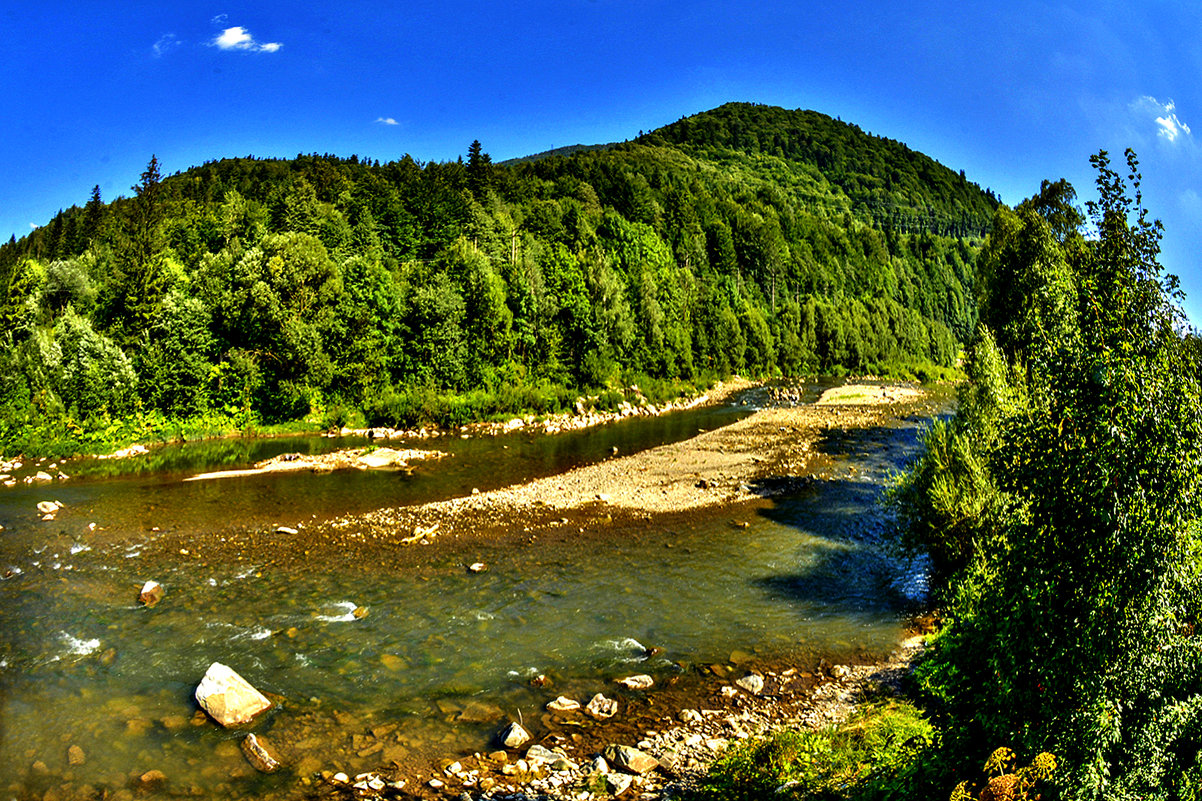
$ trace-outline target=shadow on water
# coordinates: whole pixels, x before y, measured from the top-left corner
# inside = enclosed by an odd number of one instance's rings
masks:
[[[789,571],[752,580],[755,585],[770,596],[791,602],[822,606],[836,614],[872,612],[901,614],[914,606],[913,577],[904,574],[917,570],[891,548],[892,516],[882,502],[886,486],[917,453],[921,435],[931,418],[915,414],[897,425],[846,430],[831,428],[818,438],[813,447],[834,475],[830,477],[777,475],[762,478],[750,486],[753,493],[774,499],[774,504],[761,510],[760,515],[776,524],[796,530],[801,536]]]

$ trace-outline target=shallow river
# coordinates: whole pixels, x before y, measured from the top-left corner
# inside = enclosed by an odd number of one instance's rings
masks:
[[[38,799],[51,787],[67,798],[105,789],[119,792],[147,770],[159,770],[169,778],[161,794],[233,797],[288,791],[307,770],[370,769],[387,759],[484,749],[502,714],[537,727],[544,702],[563,692],[585,700],[599,689],[616,696],[613,678],[643,671],[663,680],[742,653],[751,660],[865,658],[888,652],[900,636],[903,570],[871,543],[881,520],[874,506],[882,479],[913,451],[918,422],[823,443],[834,463],[832,479],[752,513],[747,529],[733,526],[729,514],[670,518],[621,531],[570,536],[549,532],[528,544],[437,543],[404,564],[325,553],[295,571],[268,566],[271,528],[501,486],[606,457],[680,439],[744,416],[751,407],[733,404],[550,437],[442,438],[416,445],[449,451],[450,457],[406,473],[291,474],[184,483],[180,476],[217,465],[235,467],[282,452],[325,450],[357,444],[320,438],[219,442],[164,449],[139,462],[71,464],[72,481],[0,492],[0,729],[0,795]],[[289,739],[297,773],[260,777],[233,746],[238,736],[195,718],[192,690],[212,661],[224,662],[281,703],[256,730]],[[160,536],[204,538],[235,529],[264,531],[263,558],[216,564],[152,556]],[[136,604],[138,588],[148,577],[161,581],[168,594],[154,610]],[[53,497],[67,505],[55,522],[39,522],[33,506]],[[388,752],[374,751],[364,733],[395,726]],[[530,687],[539,673],[552,678],[554,689]],[[463,566],[480,560],[488,571],[471,575]]]

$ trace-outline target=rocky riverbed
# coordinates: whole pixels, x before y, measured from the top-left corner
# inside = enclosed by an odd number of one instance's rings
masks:
[[[847,544],[831,539],[835,585],[862,568],[845,561],[854,549],[872,550],[889,522],[881,509],[865,505],[917,423],[946,407],[947,395],[916,394],[911,388],[870,386],[817,403],[796,387],[768,386],[740,396],[754,415],[689,439],[524,483],[438,502],[278,524],[197,530],[153,525],[146,536],[122,531],[108,548],[124,565],[164,565],[166,595],[145,618],[166,645],[200,636],[193,615],[212,631],[235,631],[222,655],[200,647],[206,661],[228,659],[266,691],[273,708],[242,729],[225,730],[167,689],[115,701],[100,711],[126,727],[118,745],[141,743],[129,759],[109,753],[103,773],[95,771],[104,721],[25,751],[13,798],[85,798],[90,786],[118,799],[196,795],[288,799],[300,797],[550,797],[661,796],[688,786],[731,743],[781,725],[817,724],[846,713],[855,698],[877,692],[866,677],[898,670],[916,643],[881,661],[898,636],[895,622],[874,650],[861,646],[865,629],[850,628],[838,657],[815,640],[817,651],[801,644],[796,629],[805,616],[782,618],[783,640],[706,633],[705,623],[690,623],[706,643],[730,643],[704,653],[657,639],[656,626],[626,619],[616,632],[630,658],[606,661],[603,673],[542,656],[506,656],[506,665],[545,665],[545,673],[511,673],[502,692],[484,696],[464,669],[409,700],[367,706],[346,702],[335,681],[307,691],[298,689],[320,666],[276,679],[257,658],[286,667],[315,653],[349,680],[387,688],[411,682],[426,663],[467,645],[440,619],[418,610],[414,646],[387,633],[410,619],[395,601],[403,583],[410,600],[464,586],[473,606],[448,608],[447,615],[486,613],[452,629],[482,642],[529,629],[527,614],[590,615],[595,623],[622,606],[603,603],[666,576],[664,587],[645,596],[652,604],[679,601],[682,576],[718,575],[711,567],[740,563],[767,521],[798,497],[828,498],[853,510]],[[578,570],[602,570],[633,540],[665,556],[645,578],[607,583],[606,597],[546,603],[539,599],[576,593]],[[115,634],[88,640],[90,629],[79,625],[83,672],[133,667]],[[781,597],[764,610],[784,609],[800,566],[791,563],[736,579]],[[108,567],[85,580],[74,579],[72,593],[96,593],[96,605],[113,621],[135,614],[107,602]],[[349,578],[311,600],[291,589],[317,567]],[[549,564],[574,553],[571,574],[536,572],[535,583],[523,583],[524,561]],[[715,561],[687,557],[701,537],[732,544]],[[231,610],[246,591],[266,598],[259,621]],[[85,508],[69,499],[58,526],[76,527]],[[356,564],[386,585],[355,584]],[[865,584],[865,595],[837,597],[855,610],[876,588]],[[486,587],[506,593],[500,605],[481,601]],[[724,611],[722,627],[740,626],[739,617]],[[194,687],[204,669],[183,674]],[[161,733],[163,749],[148,746]]]
[[[705,666],[681,665],[679,673],[645,691],[617,690],[617,713],[600,719],[583,710],[589,698],[562,699],[550,683],[545,688],[550,706],[539,722],[539,740],[502,747],[501,738],[511,724],[498,710],[448,709],[449,716],[491,716],[499,729],[495,751],[451,754],[435,762],[406,758],[403,732],[388,726],[364,731],[354,753],[381,755],[381,766],[363,771],[336,763],[301,779],[315,792],[343,797],[386,798],[403,796],[586,800],[616,796],[650,799],[676,795],[697,783],[710,763],[733,743],[783,727],[823,726],[845,718],[861,700],[893,691],[923,641],[914,635],[886,659],[839,665],[765,661],[755,654],[732,653],[727,662]],[[914,387],[863,385],[830,390],[817,404],[801,404],[777,387],[762,389],[764,408],[747,419],[684,441],[513,487],[419,507],[391,509],[331,522],[328,528],[405,546],[520,529],[534,536],[550,530],[590,532],[639,519],[651,521],[677,514],[722,514],[736,527],[777,496],[795,493],[810,483],[854,475],[856,467],[838,458],[857,432],[887,428],[903,417],[926,418],[947,407],[946,395],[933,396]],[[861,523],[867,531],[880,531],[886,523],[880,509]]]

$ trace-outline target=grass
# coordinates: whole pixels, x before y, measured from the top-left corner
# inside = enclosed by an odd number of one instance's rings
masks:
[[[711,766],[710,773],[692,801],[760,801],[764,799],[820,799],[824,801],[865,801],[908,796],[907,788],[915,782],[918,759],[930,749],[935,732],[918,708],[902,700],[890,700],[864,706],[844,723],[815,731],[786,730],[739,745]]]

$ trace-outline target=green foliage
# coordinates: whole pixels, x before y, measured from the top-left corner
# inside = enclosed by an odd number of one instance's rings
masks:
[[[944,744],[962,770],[983,758],[982,743],[1010,742],[1025,753],[1053,750],[1061,756],[1068,796],[1084,798],[1185,797],[1194,792],[1202,753],[1202,644],[1193,633],[1200,607],[1199,516],[1202,511],[1202,387],[1194,349],[1180,331],[1182,318],[1175,278],[1162,276],[1158,261],[1160,226],[1148,218],[1139,193],[1139,167],[1129,151],[1125,178],[1113,169],[1105,152],[1094,157],[1100,199],[1087,204],[1091,236],[1067,230],[1065,222],[1082,219],[1057,206],[1073,196],[1061,186],[1000,217],[997,238],[987,249],[992,280],[987,296],[1023,300],[987,303],[988,317],[1001,335],[995,348],[984,333],[971,354],[963,418],[928,438],[929,449],[908,481],[910,537],[937,550],[946,539],[956,546],[945,590],[947,623],[918,674],[946,725]]]
[[[917,781],[920,761],[930,750],[935,730],[916,708],[905,702],[893,701],[864,707],[844,723],[817,731],[787,730],[737,746],[713,764],[696,797],[700,801],[757,801],[768,798],[842,800],[864,800],[908,797]]]
[[[131,357],[142,410],[180,420],[229,416],[256,425],[320,413],[332,400],[389,418],[458,421],[502,412],[489,401],[437,403],[430,398],[498,398],[524,387],[555,387],[555,394],[618,386],[632,373],[676,387],[709,375],[868,372],[903,377],[942,376],[976,326],[975,258],[994,203],[991,196],[906,148],[813,113],[730,105],[620,146],[575,149],[517,163],[495,165],[476,141],[464,161],[422,164],[407,156],[389,164],[317,154],[289,160],[225,159],[164,178],[153,157],[130,196],[103,204],[96,189],[85,207],[71,207],[23,239],[0,245],[0,347],[27,348],[17,357],[34,366],[32,340],[48,341],[67,308]],[[86,393],[66,402],[51,379],[32,368],[23,375],[21,421],[74,405],[81,418],[113,412],[113,400]],[[541,388],[524,411],[544,410]]]

